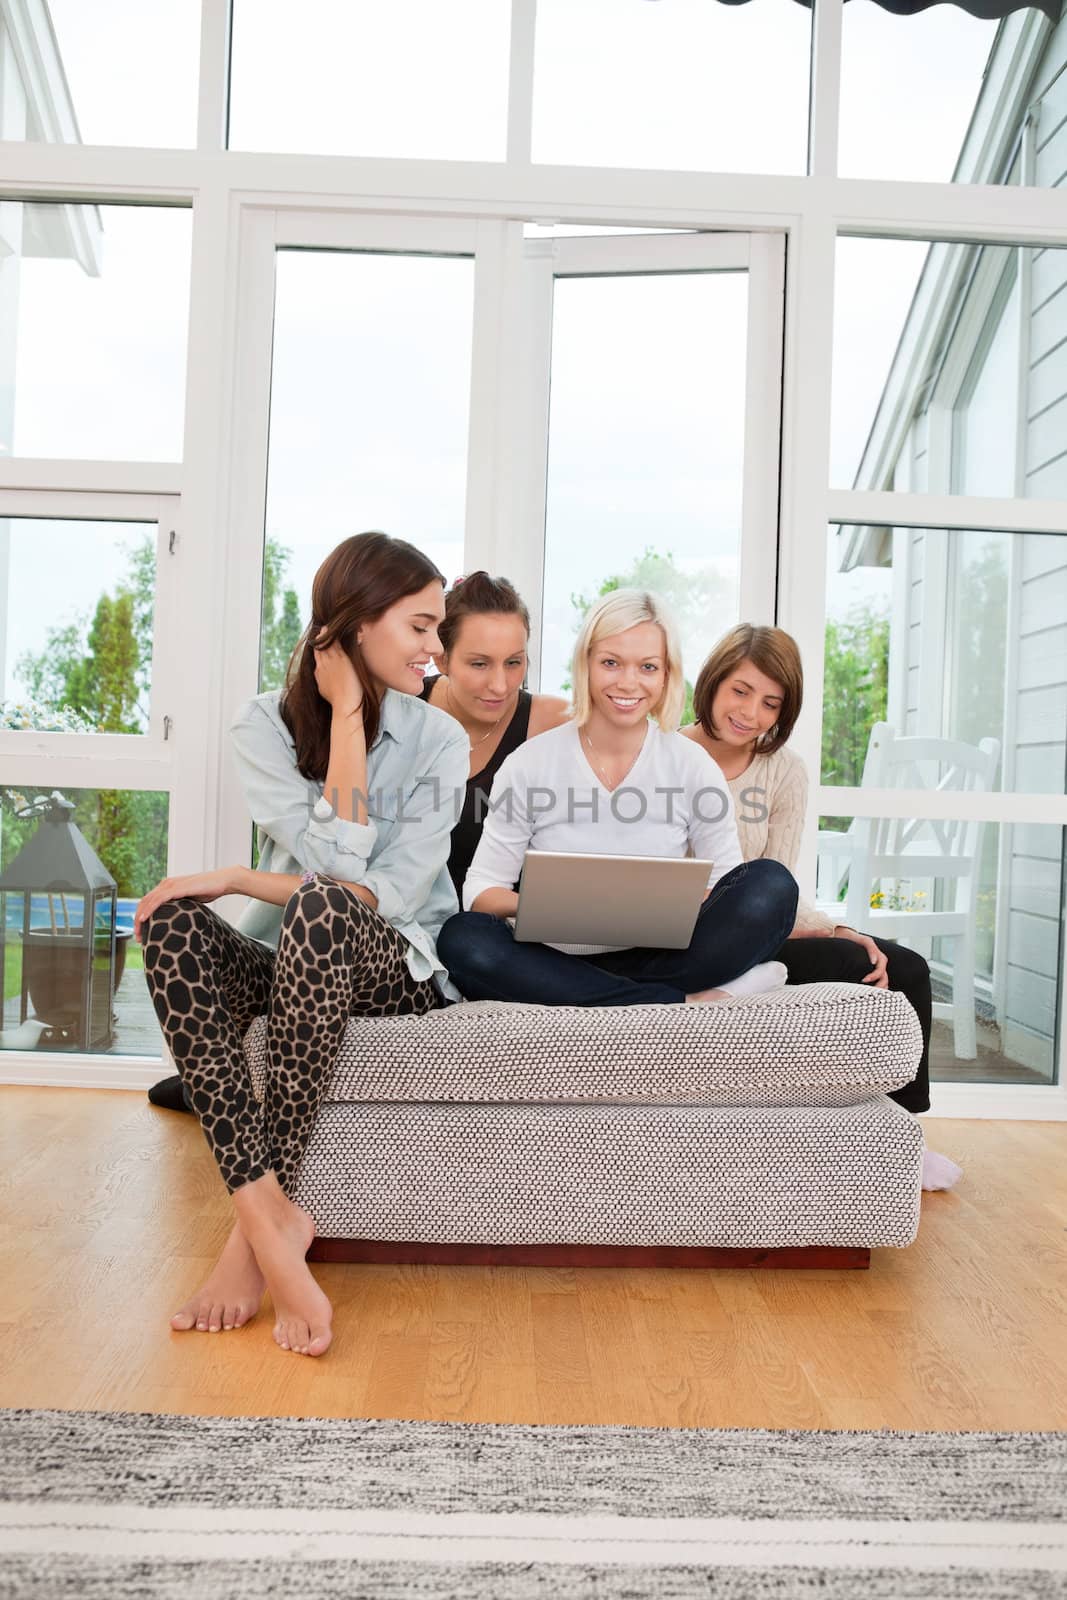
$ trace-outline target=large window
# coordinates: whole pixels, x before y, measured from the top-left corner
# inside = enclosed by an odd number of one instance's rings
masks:
[[[1065,881],[1062,828],[1032,824],[999,825],[966,818],[851,818],[823,817],[819,839],[819,907],[839,920],[915,948],[930,961],[935,1012],[931,1049],[931,1075],[934,1080],[1035,1085],[1054,1081],[1063,1007],[1061,922]]]
[[[792,0],[755,0],[743,6],[708,4],[703,0],[663,0],[653,7],[644,0],[538,0],[534,86],[533,156],[536,161],[561,164],[703,169],[749,172],[803,172],[806,155],[810,14]]]
[[[584,611],[610,585],[651,586],[671,601],[682,624],[685,667],[690,689],[715,634],[737,618],[744,452],[747,277],[738,273],[573,278],[557,281],[554,303],[541,688],[555,694],[569,688],[571,650]]]
[[[42,714],[59,729],[138,734],[148,730],[151,706],[157,530],[153,525],[25,518],[0,520],[0,698],[23,708],[28,727]]]
[[[235,150],[302,151],[326,154],[500,161],[505,155],[510,7],[497,0],[305,0],[296,8],[286,0],[234,0],[229,144]]]
[[[1067,497],[1067,342],[1067,250],[902,240],[841,238],[836,252],[832,469],[833,484],[865,489],[1039,497]]]
[[[192,214],[188,209],[135,206],[8,203],[0,207],[0,398],[0,453],[19,456],[174,461],[182,456]]]
[[[196,141],[200,24],[200,0],[12,0],[6,0],[0,12],[0,137],[11,140],[138,146],[193,146]]]
[[[822,770],[823,783],[853,786],[862,782],[872,727],[887,720],[899,733],[978,747],[985,739],[997,745],[997,761],[985,789],[1063,795],[1067,769],[1067,536],[990,531],[843,526],[831,530],[828,547]]]
[[[66,787],[61,793],[38,786],[0,788],[0,945],[3,951],[3,998],[0,1051],[33,1052],[46,1066],[69,1054],[107,1054],[141,1057],[160,1055],[160,1031],[144,977],[141,948],[132,935],[137,900],[166,875],[168,848],[168,794]]]
[[[227,745],[239,703],[278,684],[310,613],[311,577],[342,538],[376,526],[422,547],[448,579],[482,566],[515,582],[531,609],[531,688],[562,691],[581,609],[611,583],[635,581],[664,591],[680,613],[689,683],[710,646],[737,617],[785,626],[801,644],[809,690],[791,745],[809,767],[812,812],[797,868],[805,895],[860,896],[857,912],[964,914],[967,928],[907,927],[932,963],[939,1006],[938,1106],[1063,1114],[1062,850],[1067,809],[1067,227],[1067,29],[1053,0],[978,19],[951,1],[906,17],[873,0],[394,0],[157,0],[0,0],[0,858],[3,868],[68,810],[105,878],[103,899],[5,901],[5,1076],[126,1083],[157,1068],[158,1035],[131,1033],[123,1018],[136,952],[118,975],[119,932],[151,876],[247,860],[251,824]],[[49,940],[67,954],[82,939],[100,1033],[17,1032],[60,1002],[23,997],[23,956]],[[863,880],[862,835],[900,823],[901,870]],[[952,877],[912,858],[966,845],[970,909],[955,905]],[[873,758],[916,738],[932,747],[890,782]],[[944,780],[971,750],[979,777]],[[92,1065],[118,1049],[121,1069]]]
[[[32,1059],[44,1081],[63,1081],[63,1061],[107,1054],[131,1058],[159,1058],[160,1038],[133,935],[133,911],[139,898],[168,873],[173,842],[185,853],[203,792],[203,755],[194,736],[189,689],[200,672],[199,637],[184,588],[179,551],[180,502],[173,496],[0,490],[0,943],[3,947],[3,1005],[0,1050]],[[188,769],[177,763],[183,740]]]
[[[433,559],[448,580],[462,572],[473,301],[473,264],[469,259],[284,249],[277,257],[260,679],[261,688],[279,687],[292,649],[310,616],[311,583],[318,565],[343,537],[380,528],[415,545]]]
[[[1026,181],[1054,185],[1062,173],[1051,170],[1056,155],[1046,145],[1060,117],[1061,96],[1045,66],[1055,5],[1049,4],[1049,16],[1037,9],[1018,10],[1002,21],[975,16],[956,4],[933,5],[917,14],[901,16],[869,0],[851,0],[843,7],[840,147],[839,172],[850,177],[998,183],[1019,181],[1018,82],[1025,84],[1040,148]]]

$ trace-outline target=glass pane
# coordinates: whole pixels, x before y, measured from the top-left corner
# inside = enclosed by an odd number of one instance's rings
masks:
[[[982,741],[995,743],[993,775],[975,770],[966,781],[972,788],[1064,794],[1067,771],[1067,536],[874,527],[831,528],[828,547],[822,779],[826,784],[860,785],[874,725],[888,723],[896,739],[915,737],[935,741],[935,752],[949,740],[969,746],[979,767]],[[945,748],[939,760],[923,765],[916,787],[932,781],[962,787],[967,777],[956,752]],[[888,760],[883,742],[877,759]]]
[[[292,646],[308,621],[311,584],[316,568],[335,545],[354,533],[379,528],[422,549],[449,579],[462,572],[473,305],[472,260],[312,251],[283,251],[278,254],[273,359],[261,673],[261,688],[279,687]]]
[[[137,524],[0,518],[0,727],[79,732],[147,733],[149,725],[156,563],[156,528]]]
[[[0,206],[0,454],[43,457],[178,461],[182,455],[192,212],[175,208],[6,203]]]
[[[1019,393],[1019,321],[1020,287],[1013,263],[1004,274],[1002,290],[991,308],[984,337],[977,347],[954,410],[951,463],[951,482],[955,492],[1009,496],[1015,495],[1016,449],[1005,449],[1002,441],[1016,439]]]
[[[1067,497],[1067,292],[1067,251],[1059,249],[840,238],[836,258],[831,481],[835,486],[919,492]]]
[[[79,789],[62,792],[38,788],[0,789],[0,941],[3,947],[3,1014],[0,1049],[160,1056],[160,1032],[144,978],[141,948],[133,938],[133,915],[138,899],[166,875],[169,797],[166,793]],[[34,862],[39,837],[48,845]]]
[[[505,159],[511,6],[499,0],[391,0],[304,0],[297,13],[287,0],[233,0],[229,141],[230,149],[349,155],[497,161]]]
[[[1067,163],[1067,130],[1057,144],[1053,131],[1067,110],[1063,80],[1050,83],[1065,59],[1063,43],[1040,10],[1017,10],[1001,22],[974,17],[958,5],[933,5],[915,15],[896,15],[871,0],[849,0],[843,11],[839,170],[842,176],[936,181],[1057,183]],[[1029,100],[1034,101],[1037,150],[1024,180],[1020,179],[1019,148]],[[1019,81],[1029,86],[1029,93],[1020,93]]]
[[[0,13],[0,122],[4,139],[90,144],[189,147],[196,144],[201,0],[46,0],[23,0]]]
[[[1060,987],[1065,829],[1053,825],[869,820],[836,816],[820,818],[818,903],[842,921],[871,934],[900,941],[924,955],[931,965],[934,1005],[930,1076],[942,1080],[1049,1084],[1055,1080],[1062,1001]],[[881,868],[873,871],[865,865],[870,853],[881,857]]]
[[[682,626],[686,677],[691,685],[714,637],[737,618],[744,428],[747,274],[737,272],[557,279],[555,287],[546,530],[541,692],[565,693],[574,641],[584,610],[607,587],[642,583],[670,600]]]
[[[538,0],[534,83],[533,160],[547,163],[744,172],[801,173],[805,170],[811,13],[793,0],[756,0],[744,6],[709,4],[704,0],[573,0]]]

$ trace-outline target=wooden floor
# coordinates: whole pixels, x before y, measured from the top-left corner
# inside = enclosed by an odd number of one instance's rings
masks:
[[[924,1196],[920,1240],[907,1251],[875,1251],[869,1273],[588,1269],[584,1270],[333,1266],[315,1270],[336,1305],[337,1339],[322,1361],[283,1354],[272,1344],[267,1313],[244,1331],[211,1335],[170,1333],[167,1314],[199,1283],[228,1229],[228,1205],[193,1119],[151,1109],[141,1093],[6,1087],[0,1091],[0,1406],[460,1420],[796,1428],[1067,1429],[1067,1124],[926,1121],[928,1142],[963,1163],[967,1176],[955,1192]]]

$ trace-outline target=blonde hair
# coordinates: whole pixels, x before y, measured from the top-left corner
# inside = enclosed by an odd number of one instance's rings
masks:
[[[592,708],[589,687],[589,656],[601,638],[612,636],[644,623],[654,623],[662,630],[665,648],[665,680],[659,702],[652,713],[661,729],[668,732],[677,732],[685,703],[685,683],[678,626],[663,598],[650,591],[633,588],[623,588],[611,592],[591,608],[585,616],[575,644],[571,666],[572,700],[571,718],[580,729],[589,719]]]

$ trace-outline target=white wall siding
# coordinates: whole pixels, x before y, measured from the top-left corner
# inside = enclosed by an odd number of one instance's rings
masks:
[[[1020,791],[1063,794],[1067,761],[1067,536],[1018,536],[1012,555],[1010,615],[1015,619],[1017,646],[1012,682],[1008,683],[1001,781]],[[1056,1019],[1062,897],[1062,830],[1053,826],[1004,825],[998,889],[998,951],[1000,1020],[1007,1049],[1014,1039],[1020,1058],[1051,1071]],[[1067,497],[1067,248],[1033,252],[1023,475],[1028,496]],[[906,663],[906,704],[896,722],[905,732],[934,731],[940,712],[940,679],[924,667],[921,650],[946,639],[945,622],[924,579],[924,558],[932,547],[919,530],[897,547],[908,561],[908,581],[897,588],[898,606],[892,625]],[[1067,71],[1055,76],[1067,60],[1067,17],[1053,33],[1038,81],[1052,84],[1042,104],[1037,133],[1037,184],[1067,186]],[[927,489],[927,415],[913,423],[901,457],[910,467],[910,486]]]

